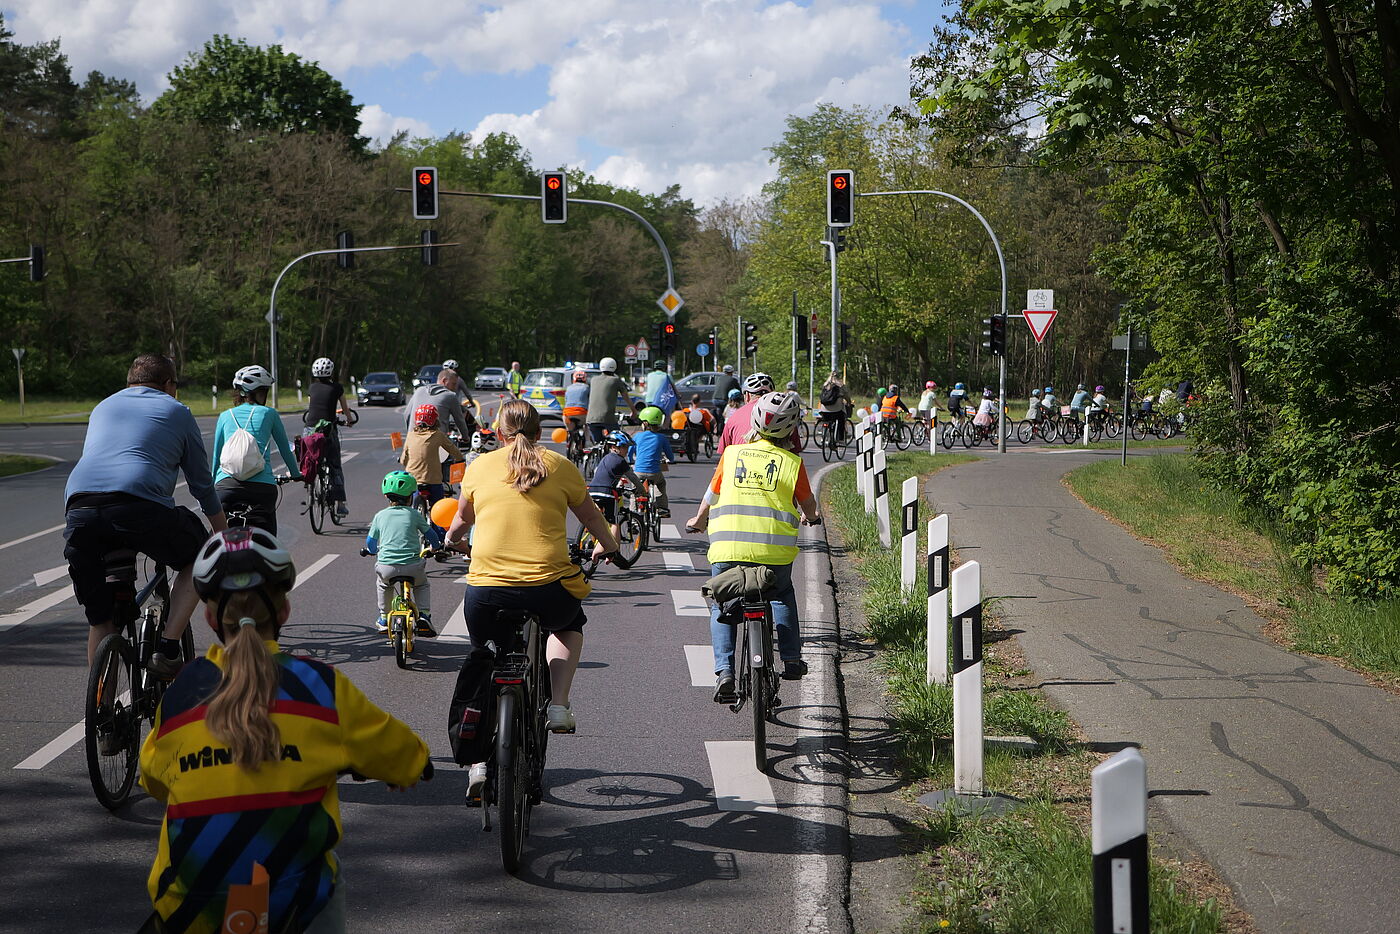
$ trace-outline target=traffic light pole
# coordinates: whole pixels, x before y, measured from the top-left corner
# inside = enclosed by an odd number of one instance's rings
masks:
[[[990,224],[978,210],[962,198],[940,190],[903,190],[898,191],[856,192],[856,197],[871,197],[926,194],[947,198],[967,208],[979,221],[990,236],[998,257],[1001,276],[1001,313],[1004,317],[1007,312],[1007,279],[1004,255],[998,239]],[[1003,353],[1000,367],[998,451],[1004,454],[1006,449],[1006,371],[1005,356]],[[833,330],[836,325],[835,256],[833,251],[832,257],[833,281]],[[835,367],[835,344],[833,344],[833,370]]]
[[[272,407],[277,407],[278,363],[278,316],[276,302],[277,291],[287,272],[299,262],[312,256],[365,252],[378,252],[402,250],[423,250],[423,244],[413,244],[398,246],[377,246],[342,249],[332,249],[312,251],[298,256],[286,265],[276,278],[271,293],[269,313],[265,315],[270,327],[270,371],[273,378],[273,383],[270,393]],[[457,246],[459,242],[433,244],[436,247]]]
[[[839,328],[840,296],[838,278],[836,246],[834,240],[821,240],[820,243],[828,248],[828,252],[831,270],[831,330],[832,338],[830,352],[830,364],[831,372],[838,373],[838,353],[839,341],[837,337]]]

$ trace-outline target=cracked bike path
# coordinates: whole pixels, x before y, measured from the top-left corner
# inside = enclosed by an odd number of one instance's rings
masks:
[[[1168,793],[1152,797],[1152,808],[1219,870],[1264,934],[1391,932],[1400,925],[1400,700],[1330,662],[1287,652],[1262,633],[1263,620],[1238,597],[1179,574],[1156,547],[1143,543],[1079,502],[1060,481],[1066,471],[1103,457],[1089,453],[1052,458],[1005,454],[946,469],[928,480],[926,492],[950,516],[952,541],[963,559],[981,563],[985,595],[1005,596],[1004,612],[1046,693],[1078,720],[1091,741],[1139,742],[1149,765],[1149,788]]]

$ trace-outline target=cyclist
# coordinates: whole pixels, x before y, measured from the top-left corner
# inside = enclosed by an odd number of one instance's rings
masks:
[[[659,403],[664,395],[663,391],[670,381],[666,368],[666,363],[664,359],[659,358],[653,362],[653,369],[646,375],[644,385],[644,405],[666,408]]]
[[[713,413],[703,405],[702,396],[698,393],[691,395],[690,404],[685,408],[680,410],[684,415],[687,427],[692,430],[699,430],[706,434],[713,434],[715,419]],[[673,427],[675,423],[673,419]]]
[[[260,527],[276,535],[277,488],[269,457],[270,444],[275,441],[292,480],[304,480],[277,412],[265,404],[273,379],[266,369],[258,365],[248,365],[236,371],[233,381],[237,404],[219,415],[213,440],[212,462],[218,496],[226,513],[232,507],[246,507],[247,524]],[[237,444],[229,448],[229,442],[241,430],[251,436],[258,454],[251,465],[235,464]]]
[[[729,391],[726,397],[726,402],[721,414],[722,416],[722,426],[728,426],[732,417],[743,406],[744,398],[743,393],[741,389],[736,388]]]
[[[1053,386],[1046,386],[1043,391],[1040,402],[1042,409],[1042,414],[1047,417],[1054,417],[1059,415],[1059,410],[1058,401],[1054,394]]]
[[[431,604],[430,584],[426,574],[426,560],[421,554],[423,541],[440,548],[443,540],[441,531],[410,506],[413,494],[417,491],[418,483],[412,474],[398,469],[386,475],[380,488],[390,504],[375,515],[366,534],[365,549],[376,558],[375,570],[378,593],[379,615],[375,627],[378,632],[388,632],[387,616],[391,601],[393,577],[409,577],[413,578],[413,599],[419,611],[418,631],[427,638],[435,637],[437,633],[431,622]]]
[[[962,422],[966,415],[965,408],[967,401],[967,393],[964,383],[957,382],[948,397],[947,405],[950,417],[958,422]]]
[[[507,377],[507,386],[512,397],[518,399],[520,395],[524,379],[524,375],[521,369],[521,365],[519,361],[513,361]]]
[[[830,430],[833,422],[840,438],[845,438],[849,435],[848,424],[849,414],[854,406],[848,390],[835,371],[832,371],[824,382],[819,395],[819,406],[818,417],[823,421],[829,423],[828,430]]]
[[[808,672],[802,657],[798,610],[792,580],[792,563],[797,555],[798,511],[809,525],[821,518],[801,457],[782,446],[800,417],[800,409],[790,396],[775,392],[763,396],[753,405],[749,440],[726,448],[696,515],[687,523],[687,530],[710,531],[708,557],[714,575],[738,564],[770,566],[776,576],[767,598],[771,599],[784,679],[797,680]],[[718,606],[711,613],[712,644],[716,677],[715,702],[732,703],[735,694],[734,663],[735,629],[720,619]],[[759,482],[744,482],[750,476],[760,477]]]
[[[83,606],[88,623],[88,664],[103,638],[117,631],[112,619],[112,592],[106,581],[105,554],[124,547],[141,551],[177,572],[171,590],[169,619],[149,667],[160,677],[173,678],[181,664],[180,640],[198,600],[190,568],[207,534],[201,520],[187,508],[176,506],[173,497],[177,472],[183,472],[191,492],[216,532],[227,527],[198,426],[190,410],[174,399],[177,387],[174,361],[160,354],[137,355],[128,371],[126,388],[104,399],[91,413],[82,455],[66,481],[64,553],[78,602]]]
[[[307,427],[324,435],[325,441],[322,456],[329,466],[330,493],[336,515],[342,517],[348,515],[343,474],[340,439],[338,434],[339,416],[348,417],[352,407],[341,383],[334,380],[335,364],[330,358],[322,357],[314,360],[311,369],[313,381],[309,389],[308,406],[302,420]]]
[[[601,558],[618,550],[618,542],[591,498],[579,470],[563,456],[540,446],[540,415],[527,401],[513,400],[502,405],[499,420],[505,447],[477,459],[465,473],[458,513],[447,532],[447,541],[456,546],[475,527],[464,605],[465,620],[473,646],[500,643],[507,635],[496,622],[498,609],[526,610],[539,614],[542,627],[550,632],[547,649],[552,699],[547,711],[547,729],[559,733],[573,733],[577,725],[569,694],[581,654],[586,617],[581,603],[591,590],[581,568],[570,560],[566,529],[566,513],[571,511],[597,539],[593,557]],[[468,782],[478,778],[475,768]]]
[[[1043,410],[1040,404],[1041,389],[1037,388],[1031,391],[1030,397],[1025,419],[1033,423],[1038,422],[1043,415]]]
[[[642,481],[633,469],[629,459],[633,439],[622,430],[614,430],[605,440],[605,452],[588,481],[588,492],[609,525],[615,538],[620,539],[620,532],[615,509],[617,481],[625,478],[637,492],[642,490]]]
[[[163,931],[223,932],[230,885],[251,883],[255,862],[269,872],[267,930],[345,931],[345,885],[332,850],[343,836],[336,785],[338,774],[349,770],[403,789],[430,774],[428,746],[408,727],[370,702],[340,668],[282,651],[276,641],[290,614],[288,595],[296,574],[289,553],[266,530],[240,527],[214,535],[198,551],[193,580],[205,602],[204,616],[217,637],[204,658],[187,666],[166,691],[140,754],[141,785],[165,807],[157,855],[148,878],[148,890]]]
[[[600,441],[619,424],[615,403],[618,398],[623,400],[629,412],[635,414],[636,408],[631,399],[625,381],[616,375],[617,361],[611,357],[604,357],[599,363],[600,373],[594,376],[589,383],[589,399],[586,420],[593,441]]]
[[[445,494],[442,479],[443,460],[440,453],[445,451],[449,458],[448,463],[464,460],[464,454],[449,438],[438,429],[439,419],[437,408],[429,403],[417,407],[414,413],[414,428],[405,438],[399,461],[415,479],[418,490],[426,496],[430,504],[437,502]]]
[[[446,370],[451,370],[458,375],[458,384],[456,388],[459,403],[463,409],[464,413],[474,413],[476,406],[474,399],[466,387],[466,381],[461,378],[461,368],[457,359],[449,358],[443,362],[442,367]]]
[[[1088,417],[1091,423],[1098,423],[1102,421],[1108,409],[1108,399],[1105,394],[1105,386],[1099,385],[1095,388],[1088,410]]]
[[[1073,419],[1077,421],[1083,421],[1088,401],[1091,395],[1083,383],[1079,383],[1071,400],[1070,407],[1070,414]]]
[[[756,372],[745,378],[743,388],[745,403],[727,418],[718,446],[718,453],[722,455],[726,447],[731,444],[742,443],[747,435],[752,429],[753,412],[758,400],[776,390],[771,376],[761,372]],[[803,449],[801,438],[794,423],[787,445],[790,450],[800,454]],[[800,418],[800,405],[797,410]]]
[[[992,433],[996,405],[991,388],[984,388],[977,412],[973,420],[974,424],[984,429],[984,434]]]
[[[572,373],[570,385],[565,389],[562,412],[568,433],[582,432],[587,414],[590,390],[587,373],[580,368]]]
[[[898,414],[901,410],[906,414],[911,414],[909,408],[901,399],[899,393],[899,387],[895,384],[891,384],[880,403],[881,422],[898,422]]]
[[[740,384],[734,373],[735,367],[726,363],[722,368],[721,372],[716,378],[714,390],[714,398],[718,400],[727,400],[732,390],[740,390]]]
[[[930,428],[936,427],[937,399],[936,395],[937,383],[929,379],[925,384],[924,390],[919,399],[915,415],[916,419]]]
[[[650,485],[654,508],[661,518],[669,518],[670,514],[666,489],[665,472],[676,457],[667,434],[663,428],[665,415],[662,410],[654,406],[648,406],[639,413],[644,429],[633,438],[633,457],[635,474]]]
[[[472,411],[464,408],[458,399],[459,376],[456,371],[445,368],[439,372],[436,382],[419,387],[413,394],[405,408],[405,432],[412,432],[415,414],[422,405],[432,405],[438,410],[438,426],[450,430],[455,428],[462,438],[470,438],[478,427]]]

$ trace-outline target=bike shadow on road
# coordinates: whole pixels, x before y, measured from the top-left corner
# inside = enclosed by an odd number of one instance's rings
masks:
[[[287,637],[281,644],[285,651],[335,666],[359,663],[393,663],[394,649],[385,636],[375,631],[372,624],[360,625],[338,623],[302,622],[287,632]],[[413,651],[408,660],[409,671],[438,672],[457,672],[471,649],[470,644],[463,642],[445,642],[419,636],[414,639]]]

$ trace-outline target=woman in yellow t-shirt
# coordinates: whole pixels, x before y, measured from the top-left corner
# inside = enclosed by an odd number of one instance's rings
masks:
[[[501,406],[498,419],[503,448],[476,457],[462,479],[459,510],[447,533],[447,542],[472,554],[463,613],[473,645],[484,646],[488,640],[501,641],[506,634],[497,625],[496,614],[504,608],[536,612],[550,635],[547,647],[552,691],[546,726],[553,732],[572,733],[577,728],[568,693],[580,658],[586,619],[581,603],[591,590],[579,566],[570,561],[565,514],[571,511],[597,538],[594,558],[618,551],[618,545],[577,468],[564,456],[538,446],[541,430],[539,413],[525,400],[510,400]],[[475,525],[471,548],[459,545]]]

